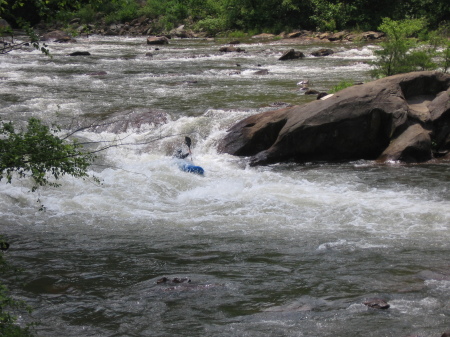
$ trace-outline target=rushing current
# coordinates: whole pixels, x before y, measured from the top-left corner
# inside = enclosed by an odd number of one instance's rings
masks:
[[[155,110],[167,113],[167,122],[144,125],[117,133],[88,129],[75,133],[82,141],[114,145],[100,154],[89,172],[101,181],[63,177],[61,188],[46,187],[32,193],[30,180],[14,180],[12,184],[0,183],[0,234],[6,235],[11,246],[4,256],[22,272],[2,278],[17,299],[25,300],[33,309],[31,315],[19,316],[20,323],[35,322],[38,336],[250,336],[438,336],[450,328],[450,164],[381,165],[368,161],[249,167],[245,159],[219,153],[216,146],[231,125],[247,116],[285,104],[302,104],[315,99],[301,91],[297,83],[307,79],[311,88],[325,92],[342,80],[368,81],[374,46],[350,44],[326,45],[336,51],[332,56],[316,58],[309,54],[325,45],[253,41],[239,45],[246,53],[219,53],[223,40],[171,40],[169,45],[157,48],[147,45],[144,37],[134,38],[90,36],[72,44],[50,44],[52,59],[35,51],[16,51],[0,57],[0,119],[21,123],[33,116],[63,126],[62,134],[87,123],[133,113]],[[187,136],[193,141],[192,161],[205,169],[204,177],[180,171],[170,156]],[[306,54],[305,59],[282,62],[277,59],[291,47]],[[362,303],[369,298],[382,298],[391,305],[387,310],[371,309]],[[90,51],[90,56],[68,57],[73,51]],[[265,76],[255,73],[263,68],[269,71]]]

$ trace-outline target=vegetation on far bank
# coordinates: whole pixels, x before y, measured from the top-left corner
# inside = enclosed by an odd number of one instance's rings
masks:
[[[22,0],[12,1],[0,0],[0,16],[14,25],[19,25],[25,21],[34,25],[42,21],[49,22],[53,21],[68,22],[76,17],[84,24],[97,24],[101,22],[108,24],[130,22],[134,19],[144,17],[151,19],[155,31],[164,32],[183,24],[196,31],[202,31],[211,36],[232,31],[237,31],[258,33],[262,32],[278,34],[284,31],[290,31],[299,29],[325,31],[334,31],[346,29],[361,30],[376,30],[384,18],[388,17],[394,20],[417,18],[424,18],[431,29],[437,29],[442,22],[450,17],[450,3],[446,0],[418,0],[400,1],[380,0],[376,2],[369,0],[351,0],[347,1],[337,0],[264,0],[260,1],[248,0],[89,0],[62,1],[58,0]]]

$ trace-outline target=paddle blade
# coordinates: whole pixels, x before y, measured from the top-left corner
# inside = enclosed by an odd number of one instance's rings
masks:
[[[191,138],[186,136],[185,138],[185,142],[188,147],[189,148],[190,148],[192,143]]]

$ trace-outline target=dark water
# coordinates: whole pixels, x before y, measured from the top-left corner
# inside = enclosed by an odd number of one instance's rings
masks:
[[[449,329],[450,259],[450,174],[449,165],[377,165],[368,161],[336,164],[282,165],[249,169],[244,160],[217,153],[216,145],[231,124],[276,102],[300,103],[311,99],[299,92],[295,82],[308,77],[322,91],[344,78],[367,80],[368,65],[360,62],[371,59],[370,47],[335,45],[339,52],[331,58],[282,63],[276,60],[288,46],[276,43],[244,45],[248,53],[240,55],[223,55],[217,52],[220,44],[209,41],[178,40],[148,59],[142,56],[149,48],[138,39],[95,38],[72,45],[55,45],[53,60],[34,53],[19,53],[1,58],[1,117],[22,120],[30,115],[60,121],[83,119],[136,109],[159,108],[172,116],[166,125],[120,134],[84,132],[82,136],[95,141],[125,139],[127,143],[144,143],[158,136],[172,136],[148,144],[113,147],[99,158],[101,166],[92,167],[102,184],[65,178],[61,189],[45,188],[36,194],[29,192],[30,182],[24,181],[0,185],[0,232],[7,235],[12,248],[7,252],[8,260],[24,270],[17,276],[3,276],[16,297],[25,300],[35,308],[31,316],[22,316],[21,321],[37,321],[38,336],[388,336],[438,336]],[[168,155],[186,132],[194,138],[194,162],[206,169],[205,178],[180,172]],[[371,297],[382,297],[391,305],[388,310],[370,309],[361,303]],[[93,57],[74,60],[64,55],[76,49],[88,49]],[[157,283],[162,277],[191,279],[182,283]],[[255,76],[252,71],[260,64],[269,70],[269,76]],[[102,78],[83,74],[100,69],[109,73]],[[294,46],[307,52],[321,46]],[[241,74],[230,74],[240,62]],[[46,212],[38,212],[39,204],[45,204]]]

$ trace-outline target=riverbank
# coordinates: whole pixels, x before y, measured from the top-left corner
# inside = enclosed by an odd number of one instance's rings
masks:
[[[168,38],[214,38],[203,31],[195,31],[183,25],[169,31],[160,31],[155,28],[151,19],[143,17],[130,22],[107,24],[103,22],[96,24],[81,24],[79,19],[74,19],[65,25],[58,24],[48,25],[43,24],[36,26],[37,30],[43,35],[55,31],[61,31],[72,38],[79,36],[85,36],[92,35],[133,37],[142,36],[164,36]],[[345,30],[337,32],[324,32],[308,30],[297,30],[290,32],[283,32],[279,34],[274,34],[262,33],[255,35],[250,35],[231,31],[214,37],[219,38],[227,38],[236,39],[251,40],[284,40],[293,43],[318,42],[374,42],[380,40],[385,36],[383,32],[369,31],[364,32]]]

